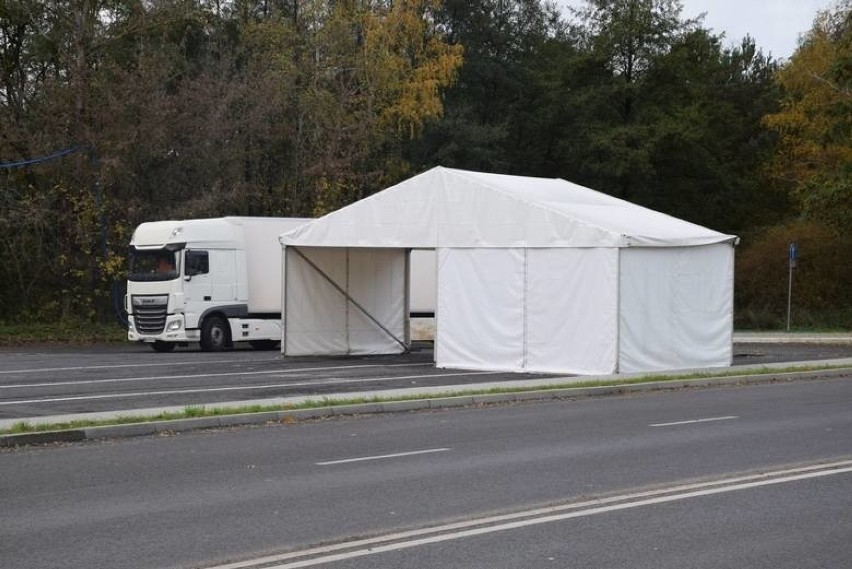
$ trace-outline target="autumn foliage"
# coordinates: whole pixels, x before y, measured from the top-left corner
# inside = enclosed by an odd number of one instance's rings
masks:
[[[820,13],[811,29],[792,58],[776,75],[783,94],[779,111],[766,116],[765,124],[779,135],[778,150],[770,165],[769,176],[772,181],[788,189],[797,200],[802,212],[807,218],[823,222],[840,234],[852,231],[852,3],[848,2],[835,12]]]
[[[728,233],[743,235],[737,263],[737,322],[743,326],[778,326],[788,240],[798,240],[803,257],[796,301],[813,316],[810,323],[852,326],[848,291],[852,149],[850,0],[820,14],[789,61],[770,58],[749,36],[734,44],[694,19],[684,18],[679,0],[587,0],[579,10],[562,12],[544,0],[228,0],[11,0],[0,2],[0,321],[45,322],[69,317],[110,320],[117,283],[122,283],[127,242],[134,227],[145,220],[231,215],[320,216],[435,165],[513,174],[563,178]],[[57,159],[20,163],[65,149],[70,151]]]
[[[736,292],[736,323],[738,327],[765,329],[778,329],[786,326],[790,266],[788,253],[790,244],[796,244],[798,256],[793,273],[791,326],[798,328],[852,328],[852,260],[852,235],[837,236],[829,227],[812,222],[799,222],[773,228],[741,245],[737,252],[735,288]]]

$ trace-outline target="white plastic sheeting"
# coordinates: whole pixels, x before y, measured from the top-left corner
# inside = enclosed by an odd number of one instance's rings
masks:
[[[406,334],[406,250],[380,249],[310,248],[289,249],[285,253],[284,336],[281,349],[288,355],[341,355],[402,353]]]
[[[620,319],[619,370],[626,373],[673,369],[728,366],[732,360],[733,322],[733,274],[734,252],[730,243],[709,246],[682,248],[641,248],[621,249],[620,292]]]

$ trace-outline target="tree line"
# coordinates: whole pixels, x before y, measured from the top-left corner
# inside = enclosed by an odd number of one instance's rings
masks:
[[[0,320],[48,320],[68,317],[107,318],[111,283],[123,276],[126,245],[136,224],[149,220],[227,215],[319,216],[435,165],[533,176],[560,177],[722,231],[744,235],[744,268],[759,245],[804,231],[849,248],[850,161],[850,0],[818,16],[790,61],[775,60],[747,37],[733,47],[697,19],[685,18],[678,0],[588,0],[581,9],[562,14],[552,2],[533,0],[1,0],[0,13]],[[777,299],[761,292],[759,263],[750,276],[738,274],[744,309],[774,312]],[[812,302],[852,305],[848,290]]]

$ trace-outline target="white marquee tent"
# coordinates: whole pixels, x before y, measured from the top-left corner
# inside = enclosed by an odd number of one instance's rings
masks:
[[[733,246],[737,239],[562,180],[490,174],[437,167],[280,236],[285,273],[282,353],[293,355],[401,353],[408,345],[408,261],[411,248],[437,250],[436,366],[449,368],[588,374],[599,374],[730,365],[732,356]]]

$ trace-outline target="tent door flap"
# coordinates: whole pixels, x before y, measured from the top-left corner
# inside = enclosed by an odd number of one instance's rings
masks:
[[[385,326],[371,314],[346,291],[296,247],[290,246],[287,250],[292,250],[336,290],[381,330],[402,347],[405,353],[410,352],[410,346],[395,335]]]

